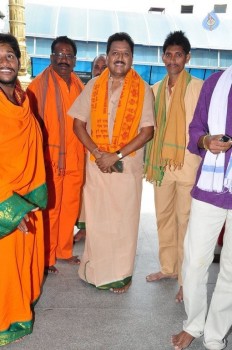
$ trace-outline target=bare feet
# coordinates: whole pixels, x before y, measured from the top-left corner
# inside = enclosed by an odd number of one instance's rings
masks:
[[[172,345],[173,345],[175,350],[181,350],[187,348],[192,342],[195,338],[191,335],[188,333],[184,331],[183,331],[176,335],[173,335],[172,338]]]
[[[176,279],[178,277],[177,274],[165,274],[160,271],[159,272],[150,274],[147,276],[146,277],[147,282],[160,281],[158,280],[165,279]]]
[[[178,304],[179,303],[183,302],[183,288],[181,285],[177,294],[176,295],[175,300]]]
[[[68,263],[74,265],[79,265],[81,261],[80,260],[78,257],[79,256],[73,256],[67,259],[56,259],[59,260],[61,262]]]
[[[74,243],[80,241],[81,239],[85,239],[86,235],[86,230],[84,229],[80,229],[74,236]]]
[[[50,265],[52,266],[45,267],[44,272],[46,274],[55,274],[55,275],[59,273],[59,271],[54,265]]]
[[[127,292],[127,291],[129,288],[131,284],[131,280],[128,284],[120,288],[111,288],[110,291],[117,294],[121,294]]]
[[[17,343],[23,340],[24,337],[21,337],[17,339],[12,342],[11,343],[11,344],[16,343]]]

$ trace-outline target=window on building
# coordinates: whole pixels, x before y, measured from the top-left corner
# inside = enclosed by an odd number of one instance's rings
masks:
[[[133,58],[134,62],[139,63],[137,64],[144,63],[157,63],[158,61],[158,47],[151,47],[139,45],[135,45],[134,52],[134,56]]]
[[[99,54],[106,54],[106,50],[107,46],[106,43],[100,43],[99,41],[98,45],[98,49],[96,55]]]
[[[165,12],[165,8],[155,7],[151,7],[148,12],[153,12],[160,13],[164,14]]]
[[[149,83],[152,85],[158,81],[162,80],[167,73],[166,68],[163,66],[152,66],[151,74]]]
[[[78,59],[85,60],[91,60],[96,56],[97,50],[97,43],[95,42],[88,42],[76,41],[77,47],[77,62],[78,60]]]
[[[222,50],[218,53],[220,53],[220,67],[225,68],[230,66],[231,65],[232,57],[232,52],[231,50],[227,51],[226,50]]]
[[[52,39],[42,38],[36,38],[36,42],[35,49],[36,47],[35,54],[39,56],[45,55],[49,56],[51,52],[51,45],[53,41]]]
[[[214,8],[214,12],[217,13],[226,13],[227,8],[227,4],[223,4],[217,5],[215,3]]]
[[[193,49],[192,51],[191,49],[191,54],[190,65],[192,66],[211,67],[218,67],[218,52],[217,50],[199,49]]]
[[[185,14],[189,14],[191,13],[192,15],[193,11],[193,5],[181,5],[181,13]]]
[[[28,54],[31,55],[35,54],[34,49],[34,38],[30,37],[27,37],[26,40],[26,45]]]

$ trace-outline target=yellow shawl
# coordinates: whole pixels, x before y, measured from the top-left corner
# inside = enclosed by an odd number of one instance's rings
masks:
[[[168,80],[168,74],[160,84],[156,98],[155,105],[155,109],[157,124],[156,137],[147,144],[145,160],[145,176],[148,181],[155,182],[160,185],[163,178],[166,166],[180,169],[183,165],[186,145],[186,122],[184,98],[187,86],[191,79],[190,74],[183,70],[180,74],[175,85],[168,111],[166,111],[166,88]]]
[[[112,141],[109,140],[108,127],[108,90],[109,70],[105,69],[103,73],[99,77],[94,84],[91,99],[91,136],[93,140],[97,145],[99,149],[105,151],[113,153],[114,152],[130,142],[138,133],[138,128],[142,114],[143,102],[144,101],[145,87],[143,79],[132,69],[127,73],[123,83],[123,86],[118,105],[113,132]]]

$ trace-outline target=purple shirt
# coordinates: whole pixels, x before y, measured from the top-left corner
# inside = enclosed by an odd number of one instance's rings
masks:
[[[204,202],[209,203],[218,207],[226,209],[232,209],[232,194],[228,191],[221,193],[204,191],[204,190],[198,188],[196,185],[198,181],[206,151],[203,149],[198,148],[198,141],[201,136],[209,132],[208,125],[208,114],[211,97],[215,86],[222,72],[214,74],[207,79],[204,83],[201,91],[192,122],[190,123],[189,130],[190,140],[188,146],[189,152],[202,156],[202,161],[197,172],[196,181],[191,192],[192,197],[196,199]],[[228,105],[226,125],[226,129],[225,134],[232,136],[232,87],[229,92],[228,101]],[[225,170],[231,155],[232,148],[230,148],[225,155]]]

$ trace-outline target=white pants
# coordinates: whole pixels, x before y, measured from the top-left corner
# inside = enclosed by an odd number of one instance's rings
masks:
[[[227,210],[193,199],[192,202],[189,223],[184,244],[184,258],[182,271],[183,277],[183,289],[185,309],[187,314],[187,319],[184,323],[184,330],[196,338],[204,334],[204,344],[207,349],[214,350],[218,350],[223,349],[226,345],[224,338],[232,324],[232,210]],[[226,225],[223,244],[220,261],[220,269],[207,316],[207,292],[208,270],[214,256],[214,251],[220,231],[226,219]]]

